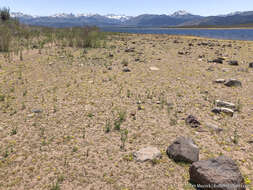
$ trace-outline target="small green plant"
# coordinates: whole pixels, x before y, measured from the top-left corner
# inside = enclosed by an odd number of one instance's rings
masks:
[[[86,134],[86,130],[87,129],[83,128],[83,134],[82,138],[85,139]]]
[[[27,94],[27,90],[25,90],[24,89],[23,96],[26,96]]]
[[[26,108],[25,104],[26,103],[22,102],[21,110],[25,110]]]
[[[122,124],[126,119],[126,111],[120,111],[119,114],[119,120]]]
[[[114,130],[115,130],[119,131],[121,126],[121,122],[119,120],[115,120],[114,125]]]
[[[0,102],[3,102],[5,99],[5,95],[1,95],[0,93]]]
[[[171,118],[170,121],[170,125],[173,126],[177,124],[177,120],[173,118]]]
[[[127,97],[130,98],[131,97],[131,93],[129,89],[127,91]]]
[[[167,112],[169,116],[170,114],[173,109],[173,108],[172,104],[168,104],[167,107]]]
[[[18,134],[17,133],[17,128],[13,128],[11,131],[11,136]]]
[[[239,98],[236,105],[236,111],[241,112],[243,107],[242,103],[241,102]]]
[[[65,177],[63,175],[59,175],[61,176],[58,176],[57,181],[58,183],[62,183],[63,182]]]
[[[131,153],[129,154],[124,156],[123,159],[123,160],[128,161],[133,161],[134,158],[133,153]]]
[[[125,150],[125,145],[128,135],[128,131],[126,128],[125,130],[121,130],[121,141],[122,143],[120,148],[123,150]]]
[[[92,118],[94,115],[92,113],[88,113],[88,117]]]
[[[76,147],[73,147],[72,151],[75,152],[79,151],[78,150],[78,147],[74,146]]]
[[[126,111],[121,111],[123,110],[119,111],[118,116],[118,117],[114,122],[114,129],[119,131],[120,129],[121,124],[126,120]]]
[[[53,185],[50,190],[60,190],[60,186],[58,181],[54,184]]]
[[[7,158],[8,157],[10,153],[9,152],[7,147],[3,155],[4,158]]]
[[[238,129],[235,129],[233,138],[233,142],[234,144],[238,144],[239,142],[239,136],[237,130]]]
[[[110,121],[107,120],[106,122],[105,129],[105,133],[109,133],[111,130],[111,125]]]
[[[153,166],[159,164],[160,162],[160,160],[155,158],[151,160],[151,162]]]

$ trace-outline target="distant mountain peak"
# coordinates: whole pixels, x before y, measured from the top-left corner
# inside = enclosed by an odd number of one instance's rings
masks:
[[[111,19],[121,20],[119,21],[125,21],[131,18],[131,16],[127,16],[123,14],[119,15],[113,14],[108,14],[104,16]]]
[[[32,18],[36,18],[40,16],[38,16],[30,15],[19,12],[11,12],[10,16],[11,14],[11,17],[16,18],[21,17]]]
[[[71,13],[70,14],[66,13],[58,13],[51,16],[52,17],[57,17],[66,18],[75,17],[75,15]]]
[[[180,11],[177,11],[170,15],[170,16],[174,17],[181,16],[187,16],[192,14],[187,12],[188,11],[182,10],[178,10]]]

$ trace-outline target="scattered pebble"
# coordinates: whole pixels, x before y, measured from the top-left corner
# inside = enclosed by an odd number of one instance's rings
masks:
[[[149,70],[154,71],[159,71],[160,69],[156,67],[153,66],[149,68],[151,69]]]
[[[231,60],[233,61],[229,61],[228,64],[234,66],[238,66],[239,64],[237,60]]]
[[[217,79],[213,82],[218,83],[225,83],[227,81],[224,79]]]
[[[185,120],[186,124],[191,126],[192,128],[196,128],[200,126],[201,124],[197,119],[197,118],[191,115],[189,115]]]

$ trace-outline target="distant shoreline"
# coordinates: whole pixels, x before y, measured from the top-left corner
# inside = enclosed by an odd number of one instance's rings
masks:
[[[163,29],[180,29],[185,30],[190,29],[203,30],[207,29],[205,30],[239,30],[246,29],[244,30],[249,29],[251,29],[249,30],[253,29],[253,27],[239,27],[227,28],[223,27],[225,28],[219,27],[214,28],[216,27],[211,28],[213,27],[205,28],[199,28],[195,27],[183,28],[177,27],[173,28],[169,27],[170,28],[160,28]]]
[[[253,26],[245,27],[239,26],[241,27],[233,26],[227,26],[229,27],[223,26],[206,26],[208,27],[202,26],[194,26],[172,27],[156,27],[148,26],[150,27],[144,26],[105,26],[100,28],[113,28],[130,29],[161,29],[186,29],[184,30],[191,29],[198,29],[216,30],[234,30],[249,29],[253,29]]]
[[[101,27],[102,31],[109,32],[129,33],[136,34],[165,34],[183,36],[192,36],[208,38],[216,39],[231,40],[249,41],[253,41],[253,28],[248,28],[250,27],[244,28],[243,27],[233,28],[203,28],[187,27],[189,28],[183,27],[165,27],[158,27],[126,27],[111,27],[107,28],[102,28]]]

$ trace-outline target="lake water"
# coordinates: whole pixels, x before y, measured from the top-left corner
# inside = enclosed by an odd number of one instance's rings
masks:
[[[170,29],[158,28],[125,28],[117,27],[111,28],[113,27],[109,27],[107,28],[102,28],[103,31],[114,32],[134,33],[143,34],[162,34],[183,35],[187,35],[204,37],[221,39],[240,40],[249,40],[253,41],[253,29],[174,29],[168,28]]]

